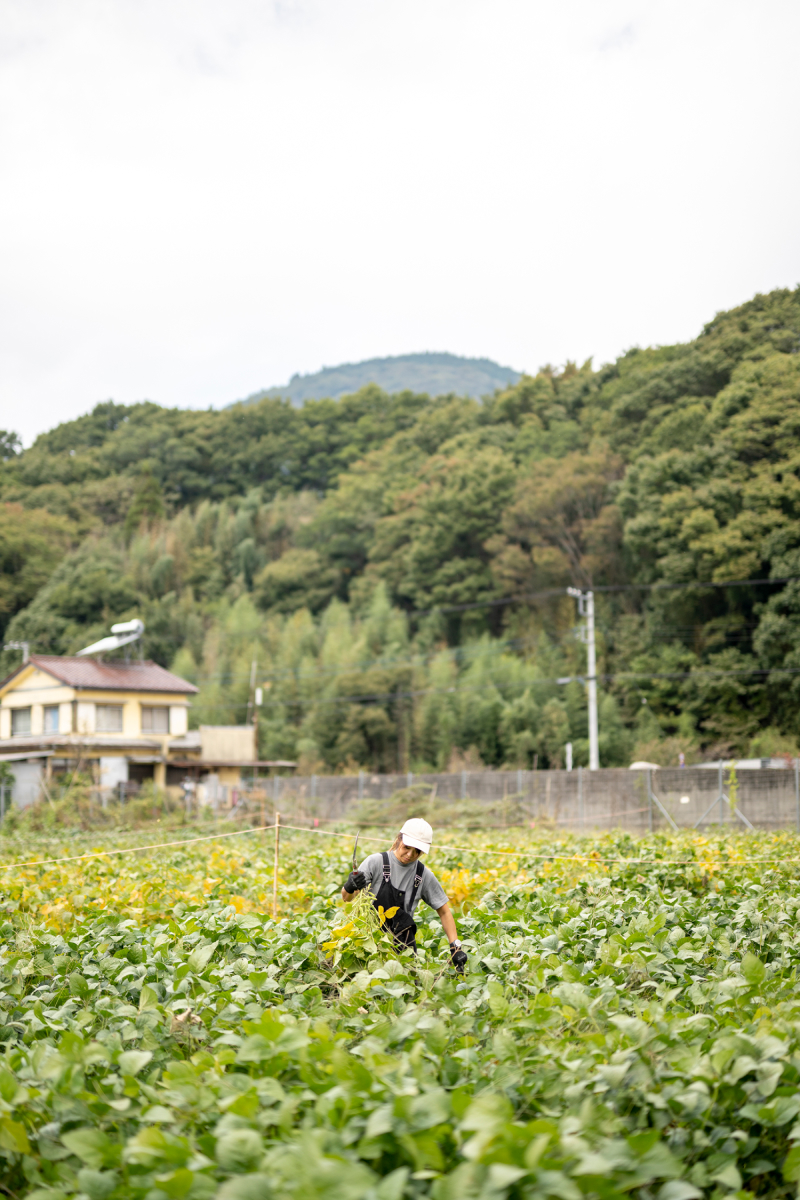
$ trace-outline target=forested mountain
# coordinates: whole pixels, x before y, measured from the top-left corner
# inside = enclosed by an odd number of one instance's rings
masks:
[[[468,358],[447,353],[428,352],[371,359],[356,363],[344,364],[306,375],[295,374],[287,385],[263,390],[248,398],[244,403],[253,403],[265,398],[288,398],[297,405],[314,398],[336,398],[353,393],[372,383],[391,393],[408,390],[435,395],[450,393],[477,398],[490,394],[498,388],[516,383],[520,377],[519,373],[485,358]]]
[[[7,639],[27,640],[40,652],[70,653],[106,632],[110,622],[141,615],[147,626],[145,653],[199,684],[195,723],[244,719],[252,660],[267,688],[260,724],[261,754],[301,758],[305,769],[443,767],[451,762],[557,765],[567,739],[587,761],[584,689],[554,680],[584,670],[584,648],[575,636],[576,604],[562,591],[570,583],[598,588],[601,761],[609,766],[642,756],[666,763],[707,754],[795,752],[800,721],[800,291],[775,291],[718,316],[689,344],[630,351],[608,366],[545,369],[481,400],[366,388],[339,400],[309,400],[300,408],[275,397],[215,413],[108,404],[49,432],[21,454],[10,436],[1,441],[0,605]],[[788,578],[793,582],[709,587],[715,582]],[[16,652],[5,652],[6,670],[18,663]]]

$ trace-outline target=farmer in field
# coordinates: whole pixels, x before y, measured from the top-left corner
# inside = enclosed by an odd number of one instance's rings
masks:
[[[388,852],[377,852],[368,856],[357,869],[353,869],[342,889],[342,900],[349,904],[357,891],[371,889],[375,906],[388,910],[397,908],[396,914],[386,920],[386,925],[399,943],[411,947],[416,953],[415,938],[417,928],[412,916],[420,898],[437,911],[449,943],[452,964],[462,974],[468,957],[461,947],[454,918],[446,895],[435,875],[421,862],[421,855],[431,850],[432,828],[423,818],[412,818],[406,821]]]

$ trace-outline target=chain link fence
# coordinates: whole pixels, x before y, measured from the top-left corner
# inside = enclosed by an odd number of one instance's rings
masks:
[[[449,774],[411,774],[291,777],[276,776],[227,790],[214,807],[231,808],[270,820],[278,810],[284,820],[313,824],[357,819],[376,814],[394,797],[394,805],[386,808],[387,816],[399,806],[416,807],[446,825],[462,820],[476,827],[549,826],[577,832],[619,828],[635,832],[724,825],[740,829],[800,829],[800,781],[796,762],[786,769],[672,768],[644,770],[615,769],[559,771],[465,771]]]
[[[783,769],[671,768],[641,770],[615,769],[559,771],[464,771],[447,774],[370,774],[298,777],[277,775],[231,785],[210,781],[190,790],[168,789],[173,807],[176,802],[192,814],[264,824],[271,823],[277,810],[283,822],[316,826],[341,821],[388,826],[405,814],[423,815],[439,826],[460,825],[475,829],[513,827],[555,828],[577,832],[619,828],[633,833],[724,825],[732,829],[794,829],[800,832],[800,775],[796,760]],[[111,789],[91,788],[92,799],[102,807],[123,806],[138,798],[139,785],[122,783]],[[11,800],[9,785],[0,791],[0,821]],[[155,792],[151,801],[155,816],[164,805]]]

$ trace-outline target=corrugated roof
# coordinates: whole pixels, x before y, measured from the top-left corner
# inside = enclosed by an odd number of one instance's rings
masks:
[[[195,693],[199,690],[190,683],[178,677],[152,661],[104,662],[85,657],[75,657],[32,654],[29,661],[69,686],[84,689],[117,690],[129,690],[168,693]]]

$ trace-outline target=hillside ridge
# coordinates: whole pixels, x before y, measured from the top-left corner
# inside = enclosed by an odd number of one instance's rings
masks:
[[[295,404],[301,404],[307,399],[337,398],[357,391],[371,383],[390,393],[409,390],[434,396],[452,393],[477,399],[500,388],[515,384],[522,374],[485,357],[467,357],[444,352],[420,352],[393,356],[376,357],[356,362],[348,362],[307,374],[294,373],[288,384],[260,390],[237,403],[254,404],[265,398],[288,398]]]

